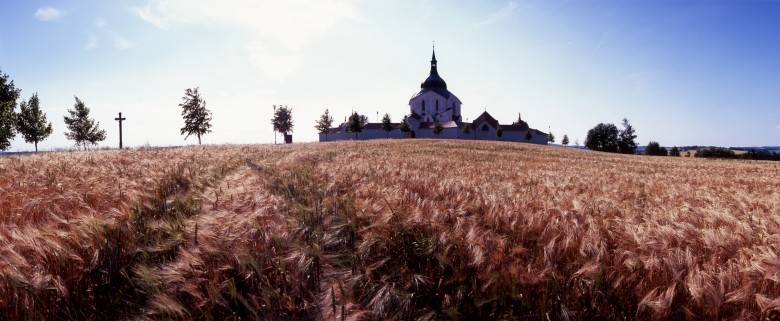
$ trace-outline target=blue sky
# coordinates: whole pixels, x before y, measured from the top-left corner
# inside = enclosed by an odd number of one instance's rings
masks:
[[[55,133],[39,147],[45,149],[74,146],[65,138],[63,117],[78,97],[92,109],[92,115],[109,134],[102,146],[115,146],[118,142],[117,112],[125,115],[124,138],[125,146],[196,144],[196,138],[183,139],[179,103],[186,88],[198,86],[213,114],[213,133],[203,136],[203,143],[269,143],[275,139],[269,123],[275,103],[293,107],[295,141],[316,141],[315,121],[327,107],[339,122],[353,109],[374,119],[388,112],[396,122],[408,111],[408,101],[428,74],[432,40],[435,40],[440,74],[463,103],[463,117],[471,121],[486,109],[502,123],[511,123],[519,112],[532,127],[582,142],[588,129],[600,122],[619,123],[624,116],[634,124],[640,145],[653,140],[665,145],[755,146],[780,144],[780,18],[780,1],[645,0],[419,1],[339,0],[217,1],[191,0],[92,1],[0,1],[0,67],[21,89],[24,100],[37,91]],[[18,136],[11,146],[12,151],[33,149]]]

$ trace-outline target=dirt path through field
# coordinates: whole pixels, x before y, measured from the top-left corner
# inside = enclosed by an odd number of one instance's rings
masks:
[[[153,319],[162,318],[185,318],[196,317],[202,314],[214,314],[214,310],[234,308],[233,304],[246,305],[243,309],[253,311],[252,303],[237,298],[242,297],[241,289],[237,288],[234,279],[241,271],[242,266],[253,265],[255,249],[273,243],[271,236],[278,238],[285,236],[287,221],[279,212],[277,206],[281,199],[269,193],[263,186],[262,180],[249,166],[241,166],[225,176],[222,180],[194,195],[200,202],[200,213],[183,221],[180,236],[168,243],[177,248],[175,257],[160,264],[136,267],[136,282],[148,295],[148,301],[143,314]],[[232,292],[234,298],[223,296],[222,292]],[[277,250],[272,245],[266,249],[273,253]]]

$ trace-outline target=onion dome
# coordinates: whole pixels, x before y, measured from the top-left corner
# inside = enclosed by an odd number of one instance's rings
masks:
[[[421,84],[421,89],[447,89],[446,83],[439,75],[437,69],[437,61],[435,57],[435,51],[434,49],[432,56],[430,74],[426,80]]]

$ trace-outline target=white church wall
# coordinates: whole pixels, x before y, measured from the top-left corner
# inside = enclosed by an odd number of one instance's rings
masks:
[[[432,129],[426,128],[421,128],[416,131],[416,138],[426,138],[433,139],[437,138],[442,139],[458,139],[458,128],[444,128],[442,132],[438,136],[434,134]]]
[[[496,140],[496,134],[495,136],[496,128],[488,124],[483,124],[486,125],[487,130],[483,130],[483,125],[481,124],[476,128],[472,128],[472,131],[476,132],[471,134],[474,136],[476,140]]]
[[[433,116],[437,113],[436,106],[437,100],[439,104],[439,109],[438,119],[441,121],[447,121],[452,120],[453,115],[460,115],[461,105],[460,101],[453,95],[446,99],[434,91],[429,91],[419,96],[414,98],[410,102],[410,110],[415,113],[422,116],[424,121],[433,121]],[[445,112],[445,110],[454,104],[454,107],[450,110]],[[423,102],[425,102],[425,108],[423,108]]]
[[[383,139],[387,138],[392,139],[406,138],[406,135],[398,129],[395,129],[388,133],[383,130],[365,130],[357,134],[357,140]],[[319,142],[329,141],[350,140],[355,140],[355,133],[345,132],[341,132],[337,133],[331,133],[326,136],[324,133],[319,133]]]

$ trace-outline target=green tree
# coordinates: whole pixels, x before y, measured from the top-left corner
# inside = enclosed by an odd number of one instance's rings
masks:
[[[182,98],[183,102],[178,105],[183,108],[181,114],[184,120],[184,126],[179,130],[182,135],[186,134],[185,140],[191,135],[196,135],[198,139],[198,143],[201,144],[201,136],[211,132],[211,126],[212,114],[206,107],[206,102],[202,98],[199,92],[199,88],[197,87],[193,89],[189,88],[185,90],[185,94]]]
[[[591,150],[609,152],[618,152],[618,138],[619,132],[616,126],[610,123],[608,124],[600,123],[588,131],[584,145]]]
[[[386,132],[386,138],[389,138],[389,134],[394,128],[390,117],[387,113],[383,115],[382,122],[381,128]]]
[[[357,112],[353,112],[350,116],[348,120],[347,127],[348,132],[352,132],[355,133],[355,139],[358,140],[358,133],[362,132],[367,122],[367,117],[363,115],[359,115]]]
[[[462,130],[463,134],[465,135],[469,135],[472,130],[471,126],[473,125],[466,123],[468,124],[465,124]]]
[[[9,80],[9,76],[0,70],[0,150],[5,150],[9,148],[11,142],[16,134],[16,115],[15,110],[16,106],[16,102],[20,95],[21,91],[15,87],[13,80]]]
[[[569,139],[567,135],[565,133],[561,142],[562,145],[567,146],[569,143]]]
[[[30,143],[34,143],[36,153],[38,150],[37,144],[46,139],[53,131],[51,123],[47,122],[46,115],[40,108],[38,95],[35,92],[29,100],[29,103],[23,100],[20,104],[20,111],[17,117],[17,128],[24,138],[25,142]]]
[[[275,132],[281,133],[286,136],[289,133],[293,131],[292,108],[282,105],[273,105],[275,110],[274,116],[271,121],[273,128]]]
[[[443,126],[437,119],[434,123],[434,127],[432,130],[433,133],[437,135],[437,139],[439,137],[441,132],[443,132]]]
[[[318,131],[320,133],[324,133],[327,142],[327,137],[328,133],[330,130],[332,126],[333,121],[333,117],[329,115],[329,111],[327,108],[324,113],[317,121],[315,127]]]
[[[530,128],[528,128],[525,133],[524,135],[524,139],[528,142],[530,143],[531,139],[533,138],[533,134]]]
[[[633,127],[629,122],[627,118],[623,118],[622,123],[623,128],[620,132],[618,138],[618,152],[626,154],[634,154],[637,147],[635,131]]]
[[[674,146],[670,149],[669,154],[669,156],[672,156],[679,157],[680,155],[679,149],[675,146]]]
[[[495,133],[496,137],[501,138],[503,135],[503,130],[501,126],[499,124],[496,128],[496,132]]]
[[[86,151],[88,144],[95,145],[99,142],[105,140],[106,136],[106,131],[99,128],[99,122],[97,123],[89,117],[90,109],[77,97],[75,97],[76,102],[74,105],[74,109],[68,109],[67,111],[70,116],[64,116],[64,121],[69,131],[65,133],[66,138],[70,140],[74,140],[76,146],[83,146]]]
[[[554,134],[550,131],[546,136],[546,140],[548,143],[549,144],[553,144],[555,140],[555,138]]]
[[[408,136],[411,131],[411,127],[409,123],[408,122],[408,116],[404,116],[402,120],[399,125],[398,129],[408,137]]]
[[[646,155],[657,156],[666,156],[669,154],[668,153],[666,149],[667,148],[661,147],[659,143],[654,141],[650,141],[646,147],[645,152]]]

